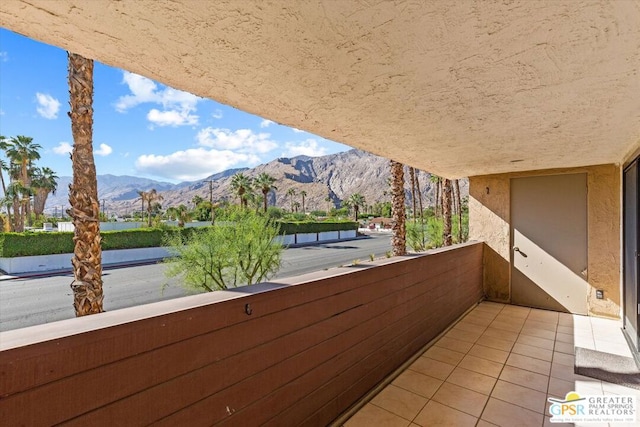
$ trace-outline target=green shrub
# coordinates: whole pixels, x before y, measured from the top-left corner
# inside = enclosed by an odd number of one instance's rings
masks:
[[[279,221],[280,229],[280,233],[283,234],[310,233],[314,233],[332,231],[357,230],[358,226],[356,222],[347,221],[339,222],[335,221],[327,222],[291,222]]]
[[[427,245],[429,241],[428,232],[428,228],[427,224],[423,225],[418,222],[410,221],[406,223],[406,229],[407,243],[414,251],[418,252],[423,251],[427,249]]]

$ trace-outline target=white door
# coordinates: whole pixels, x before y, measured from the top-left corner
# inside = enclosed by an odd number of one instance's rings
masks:
[[[512,240],[511,263],[511,299],[514,304],[579,314],[587,314],[587,178],[586,174],[559,175],[518,178],[511,180],[511,232]]]

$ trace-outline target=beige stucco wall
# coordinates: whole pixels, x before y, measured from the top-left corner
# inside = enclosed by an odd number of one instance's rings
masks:
[[[621,191],[620,167],[615,165],[600,165],[589,167],[535,171],[507,174],[476,176],[470,178],[470,238],[485,241],[484,268],[484,291],[489,299],[497,301],[510,302],[510,179],[529,176],[586,172],[588,177],[588,276],[589,289],[587,297],[589,314],[619,318],[621,301],[620,282],[621,261],[620,257],[621,245],[620,219],[621,215],[620,195]],[[596,288],[604,290],[604,299],[598,301],[595,297]]]

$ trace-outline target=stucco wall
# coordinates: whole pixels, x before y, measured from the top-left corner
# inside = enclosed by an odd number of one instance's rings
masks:
[[[600,165],[589,167],[535,171],[507,174],[476,176],[470,178],[470,239],[485,241],[483,290],[489,299],[497,301],[510,302],[510,179],[529,176],[586,172],[588,183],[588,231],[588,277],[589,289],[587,297],[589,313],[593,315],[616,317],[620,316],[621,295],[620,290],[621,251],[620,217],[621,213],[620,198],[621,191],[620,168],[615,165]],[[596,288],[604,290],[604,299],[598,301],[595,297]]]

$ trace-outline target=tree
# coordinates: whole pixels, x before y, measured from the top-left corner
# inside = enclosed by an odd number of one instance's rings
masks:
[[[251,179],[247,176],[242,173],[236,173],[232,178],[231,183],[231,187],[235,195],[238,196],[240,204],[243,208],[246,208],[248,203],[248,198],[247,194],[250,192],[251,186]]]
[[[263,207],[265,214],[267,211],[267,197],[268,193],[272,190],[277,190],[277,187],[274,186],[275,178],[268,174],[263,172],[256,177],[255,184],[262,193],[263,197]]]
[[[294,201],[293,204],[293,208],[295,211],[297,213],[300,207],[300,203],[296,201]]]
[[[350,196],[347,200],[349,206],[353,207],[354,211],[354,217],[356,222],[358,221],[359,209],[366,204],[365,198],[359,193],[355,193]]]
[[[442,193],[443,221],[443,246],[450,246],[452,243],[452,216],[451,212],[452,206],[452,184],[450,180],[445,178],[443,182]]]
[[[424,212],[422,198],[419,181],[419,170],[415,169],[416,180],[415,178],[416,184],[416,189],[418,196],[419,205],[420,221],[420,227],[421,233],[420,233],[422,240],[422,247],[426,247],[426,242],[424,230]]]
[[[453,180],[455,192],[456,197],[455,198],[457,207],[458,217],[458,243],[461,243],[463,240],[463,221],[462,204],[462,200],[460,192],[459,179]]]
[[[436,185],[435,189],[434,193],[435,193],[434,199],[435,199],[434,203],[435,209],[435,216],[438,217],[442,212],[441,208],[442,204],[441,199],[442,201],[441,194],[441,185],[442,181],[440,177],[432,174],[430,177],[430,181]]]
[[[37,169],[32,182],[32,187],[34,191],[34,212],[37,218],[43,214],[47,199],[49,194],[53,192],[54,196],[57,189],[58,177],[53,170],[47,167],[40,168],[42,169]]]
[[[306,190],[305,192],[304,190],[300,192],[300,195],[302,199],[302,213],[306,213],[305,204],[305,199],[307,195]]]
[[[141,221],[144,222],[145,203],[148,199],[148,193],[142,190],[138,190],[137,193],[140,197],[141,203],[142,203],[141,208],[140,215],[141,213]]]
[[[72,259],[74,278],[71,287],[74,297],[74,306],[77,317],[103,312],[103,302],[101,250],[101,239],[99,225],[99,204],[97,192],[97,182],[92,143],[93,131],[93,61],[76,54],[68,52],[68,74],[70,98],[70,117],[74,143],[72,155],[73,180],[69,188],[69,199],[71,206],[68,212],[72,219],[75,228],[74,235],[74,255]]]
[[[152,212],[154,208],[154,202],[161,201],[163,200],[163,196],[158,193],[156,189],[152,189],[146,193],[147,207],[147,213],[148,227],[151,227],[152,223]]]
[[[333,206],[332,200],[330,196],[328,196],[324,199],[326,203],[327,201],[327,212],[329,212]]]
[[[294,188],[290,188],[287,192],[286,194],[291,197],[290,198],[291,208],[291,212],[295,211],[294,210],[294,198],[296,194],[296,190]]]
[[[20,220],[18,229],[15,230],[19,232],[24,231],[24,226],[25,218],[30,220],[30,197],[32,192],[31,187],[31,179],[33,162],[41,157],[39,151],[42,147],[39,144],[33,143],[33,138],[21,135],[19,135],[10,139],[5,150],[10,161],[18,166],[19,174],[17,178],[21,185],[20,196],[21,194],[20,209]]]
[[[404,176],[403,167],[401,163],[391,160],[391,184],[392,206],[392,215],[393,219],[392,228],[393,233],[392,242],[393,254],[397,256],[406,254],[406,237],[405,218],[406,220],[405,207]]]
[[[268,217],[243,209],[228,218],[233,223],[199,230],[190,235],[185,245],[179,236],[175,237],[170,249],[176,256],[168,261],[167,275],[170,277],[181,276],[186,287],[207,291],[223,290],[238,286],[255,284],[271,277],[279,269],[281,261],[282,245],[275,241],[279,229]]]
[[[169,207],[166,212],[167,216],[172,219],[175,218],[178,222],[178,227],[185,227],[185,222],[189,220],[189,212],[187,207],[183,204],[176,207]]]
[[[410,178],[411,184],[412,206],[412,213],[414,225],[416,222],[416,213],[417,209],[416,202],[416,184],[415,171],[413,167],[409,167]]]

